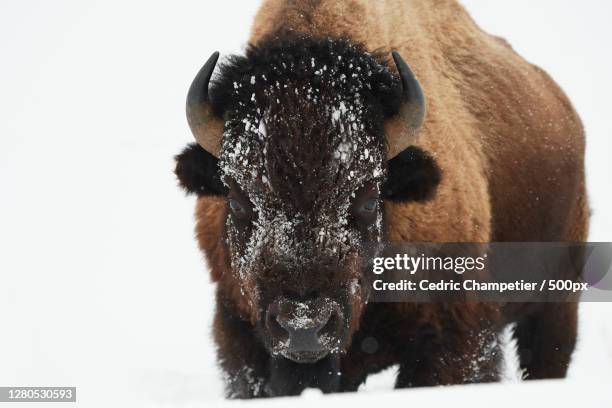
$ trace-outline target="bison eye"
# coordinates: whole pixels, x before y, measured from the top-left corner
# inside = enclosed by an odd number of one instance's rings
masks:
[[[250,202],[248,198],[242,197],[228,197],[228,206],[231,214],[236,221],[240,221],[242,223],[246,223],[253,219],[254,215],[254,211]]]
[[[378,200],[374,199],[370,199],[363,204],[361,208],[361,211],[366,213],[370,213],[375,212],[377,208]]]
[[[354,221],[360,226],[366,226],[376,221],[379,202],[379,197],[378,190],[374,184],[367,186],[356,192],[351,207],[351,212]]]
[[[238,214],[242,214],[246,213],[246,212],[243,206],[237,200],[229,198],[228,203],[229,201],[229,206],[233,213]]]
[[[223,181],[229,186],[229,190],[227,198],[227,203],[229,211],[236,221],[244,221],[244,225],[254,217],[254,210],[251,202],[248,196],[232,178],[228,178]]]

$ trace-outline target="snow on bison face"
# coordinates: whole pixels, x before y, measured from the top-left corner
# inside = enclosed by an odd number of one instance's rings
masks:
[[[423,118],[423,97],[418,83],[399,55],[393,54],[401,77],[394,76],[380,56],[365,52],[363,47],[341,40],[300,38],[268,41],[259,47],[248,49],[245,57],[233,57],[223,65],[208,94],[208,83],[218,55],[214,53],[193,82],[188,98],[188,119],[201,146],[191,146],[177,157],[177,174],[186,190],[202,195],[225,195],[227,203],[222,240],[228,255],[233,282],[240,288],[241,304],[247,303],[258,337],[271,353],[302,363],[314,362],[328,355],[346,351],[364,309],[368,294],[362,280],[367,261],[364,257],[364,244],[379,241],[383,238],[383,209],[381,197],[392,200],[425,199],[440,178],[435,163],[421,150],[394,142],[387,148],[385,133],[389,118],[397,118],[396,130],[418,128]],[[222,127],[223,131],[219,143],[212,132]],[[386,162],[393,150],[398,157]]]
[[[286,49],[260,71],[254,68],[231,81],[231,104],[224,109],[226,121],[220,158],[221,179],[228,188],[228,214],[226,222],[226,238],[233,270],[251,307],[259,311],[259,333],[270,351],[298,362],[312,362],[343,349],[351,335],[351,322],[358,319],[365,300],[361,285],[361,277],[364,269],[363,244],[382,239],[382,214],[380,189],[385,173],[384,160],[386,153],[382,128],[383,111],[366,98],[368,82],[373,70],[387,73],[390,86],[393,78],[374,58],[363,55],[325,53],[325,58],[315,55],[288,54]]]

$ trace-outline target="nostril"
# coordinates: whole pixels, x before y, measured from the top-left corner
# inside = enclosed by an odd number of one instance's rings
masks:
[[[268,330],[272,337],[279,341],[283,341],[287,339],[289,334],[280,324],[278,321],[278,315],[273,311],[268,311],[266,318],[266,326]]]
[[[339,321],[338,316],[336,312],[332,312],[327,321],[317,332],[318,337],[333,336],[337,333]]]

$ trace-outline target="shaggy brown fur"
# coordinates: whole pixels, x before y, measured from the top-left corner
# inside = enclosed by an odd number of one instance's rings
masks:
[[[588,212],[584,178],[584,137],[581,122],[564,94],[545,72],[525,61],[503,41],[482,31],[459,4],[452,0],[423,1],[415,0],[319,0],[298,1],[266,0],[255,18],[249,43],[256,44],[266,38],[301,32],[316,37],[347,38],[385,56],[397,49],[415,72],[426,96],[427,114],[417,145],[434,158],[443,175],[434,198],[423,202],[385,202],[387,239],[397,241],[483,242],[494,241],[582,241],[587,238]],[[331,390],[355,390],[369,374],[399,363],[398,387],[495,380],[491,369],[480,378],[465,376],[471,360],[482,353],[478,333],[485,322],[499,321],[498,309],[490,304],[369,304],[364,313],[348,354],[342,358],[340,385],[329,386]],[[218,284],[218,304],[215,325],[215,335],[224,369],[233,374],[235,396],[250,396],[258,385],[251,383],[244,367],[260,364],[269,368],[267,354],[248,334],[254,317],[230,272],[223,240],[226,206],[224,198],[206,196],[199,198],[196,211],[198,240],[209,262],[213,280]],[[514,305],[503,311],[502,322],[515,322],[521,363],[529,378],[564,377],[574,347],[576,331],[576,304]],[[323,373],[328,367],[322,367],[312,372]]]

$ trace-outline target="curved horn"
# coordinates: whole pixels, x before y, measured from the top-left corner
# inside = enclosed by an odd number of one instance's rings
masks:
[[[187,118],[190,128],[198,143],[206,150],[218,158],[220,151],[221,140],[224,124],[223,120],[213,113],[209,101],[208,89],[210,80],[220,53],[215,51],[209,58],[200,70],[194,79],[189,89],[186,104],[186,110]]]
[[[425,114],[425,98],[421,87],[413,72],[408,65],[402,58],[398,52],[393,51],[392,56],[400,76],[402,87],[402,105],[397,115],[389,120],[385,123],[385,130],[387,135],[388,151],[388,159],[392,158],[401,152],[406,148],[416,142],[418,133],[423,123]]]

